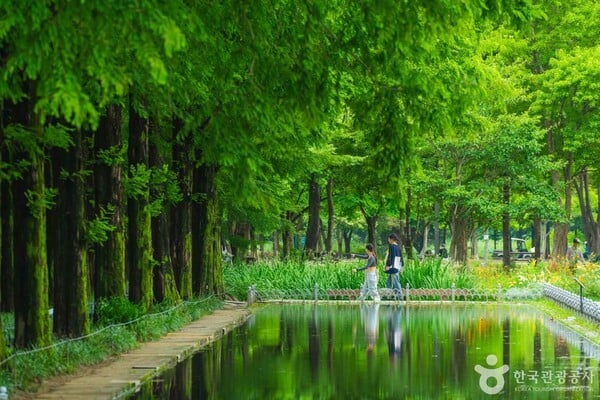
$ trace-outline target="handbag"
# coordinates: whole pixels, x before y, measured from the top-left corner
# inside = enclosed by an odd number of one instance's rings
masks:
[[[392,274],[400,272],[402,269],[402,262],[401,257],[397,256],[395,257],[394,258],[393,264],[388,270],[384,271],[384,272],[388,274]]]

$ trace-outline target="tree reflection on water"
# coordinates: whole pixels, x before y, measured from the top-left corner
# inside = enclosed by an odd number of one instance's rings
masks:
[[[489,396],[482,391],[479,371],[493,367],[485,363],[487,359],[497,360],[495,367],[509,366],[504,374],[500,393],[494,398],[529,399],[579,399],[600,397],[600,390],[595,383],[598,378],[598,360],[587,356],[581,347],[549,329],[543,315],[526,305],[469,304],[464,303],[399,305],[366,302],[359,305],[347,303],[336,305],[312,304],[270,305],[258,310],[252,322],[238,328],[219,341],[180,364],[144,389],[136,398],[169,399],[255,399],[340,398],[359,399],[398,398],[427,399],[480,399]],[[560,379],[561,375],[573,376],[579,370],[578,382]],[[492,386],[497,383],[493,378],[486,383]],[[537,383],[532,377],[537,374]]]

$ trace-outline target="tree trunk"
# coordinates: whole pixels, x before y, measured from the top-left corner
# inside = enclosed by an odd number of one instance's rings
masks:
[[[192,280],[194,294],[201,295],[214,294],[221,295],[224,291],[223,272],[221,260],[220,243],[220,220],[218,204],[218,197],[216,180],[218,171],[218,167],[214,165],[203,165],[194,170],[193,191],[200,199],[193,205],[192,240]]]
[[[248,224],[248,234],[250,245],[250,255],[255,259],[257,259],[258,254],[257,253],[257,242],[256,233],[254,227],[250,224]]]
[[[570,228],[570,224],[566,222],[555,223],[554,232],[554,236],[553,257],[565,257],[568,246],[568,235]],[[573,155],[571,153],[567,158],[567,162],[564,167],[563,172],[564,194],[564,212],[566,221],[570,221],[572,205],[572,176],[571,172]]]
[[[86,219],[85,208],[86,203],[84,175],[88,153],[84,134],[78,129],[74,133],[74,147],[67,152],[61,152],[59,157],[55,160],[68,175],[59,181],[59,198],[58,205],[59,217],[58,230],[55,232],[60,234],[60,241],[55,249],[54,278],[55,295],[54,300],[54,316],[53,329],[57,336],[79,337],[90,332],[90,322],[88,308],[88,267],[87,246],[85,232]]]
[[[177,287],[175,279],[175,275],[170,255],[168,210],[166,210],[158,216],[152,219],[152,234],[155,266],[153,273],[154,297],[157,302],[166,302],[173,305],[181,300]]]
[[[5,206],[4,187],[7,183],[0,179],[0,243],[3,244],[4,240],[3,238],[5,234],[12,235],[12,231],[4,233],[3,227],[4,223],[3,219],[5,214],[1,211]],[[0,318],[0,341],[0,361],[6,360],[7,350],[2,319]],[[4,151],[5,147],[4,138],[4,122],[0,119],[0,164],[4,164]],[[2,267],[4,267],[3,258],[3,245],[0,248],[0,278],[2,282],[7,279]],[[0,286],[0,311],[3,308],[2,301],[4,294],[5,285]],[[0,118],[4,111],[4,110],[0,108]],[[0,102],[0,106],[2,106],[3,102]]]
[[[547,233],[548,227],[548,221],[542,221],[540,225],[540,252],[541,258],[545,259],[548,257],[549,245],[549,241]]]
[[[17,182],[15,194],[15,225],[20,228],[15,230],[15,263],[20,266],[15,271],[15,346],[21,348],[33,346],[43,347],[51,343],[48,296],[48,270],[46,250],[46,210],[39,200],[44,199],[46,190],[44,182],[44,162],[41,155],[32,154],[29,170],[24,173],[22,179]],[[27,198],[26,193],[33,195],[31,203]]]
[[[186,137],[184,142],[177,140],[177,136],[183,126],[183,122],[176,119],[174,123],[174,133],[173,160],[174,166],[178,179],[179,188],[183,197],[182,201],[171,208],[171,255],[176,284],[180,294],[183,299],[190,299],[192,296],[192,254],[191,246],[192,234],[191,222],[192,212],[192,181],[193,173],[192,162],[189,156],[189,149],[191,146],[191,136]]]
[[[337,246],[337,257],[340,258],[342,257],[343,253],[343,236],[342,229],[338,227],[336,228]]]
[[[249,254],[250,245],[252,242],[252,228],[250,224],[246,223],[238,222],[234,222],[232,225],[231,236],[232,240],[231,241],[232,253],[235,259],[241,261],[247,260],[247,257],[253,256],[251,251]]]
[[[471,258],[477,260],[479,259],[478,249],[478,245],[477,230],[472,228],[471,233]]]
[[[503,239],[503,265],[506,269],[511,265],[511,241],[510,218],[509,210],[510,202],[510,186],[508,182],[503,185],[503,198],[504,210],[502,215],[503,227],[502,233]]]
[[[489,228],[486,228],[484,235],[484,264],[487,264],[489,256]]]
[[[451,226],[452,232],[452,237],[450,247],[450,257],[458,263],[465,264],[467,260],[468,236],[468,224],[465,215],[466,213],[461,205],[455,205],[452,214]]]
[[[126,296],[126,252],[124,215],[125,201],[121,155],[123,150],[122,137],[122,108],[118,105],[109,105],[106,110],[106,114],[100,120],[99,127],[95,140],[96,162],[94,167],[95,211],[96,217],[105,216],[114,230],[107,232],[107,240],[103,243],[94,245],[94,293],[95,299]]]
[[[598,211],[598,218],[595,225],[596,231],[595,229],[596,235],[596,241],[591,243],[590,246],[590,250],[593,254],[598,255],[600,255],[600,183],[596,188],[596,195],[597,203],[596,208]]]
[[[600,236],[600,218],[594,219],[594,210],[600,210],[599,204],[593,207],[589,191],[590,187],[587,169],[584,169],[580,175],[575,179],[573,181],[578,197],[581,212],[583,232],[591,252],[596,254],[598,253],[597,249]],[[600,186],[598,186],[598,191],[600,191]],[[598,198],[596,202],[600,202]]]
[[[320,212],[320,187],[315,174],[311,174],[311,178],[309,184],[309,210],[308,223],[306,233],[305,251],[308,256],[312,257],[316,251],[319,238]]]
[[[277,259],[279,256],[279,230],[275,230],[272,235],[273,249],[273,253],[272,255],[274,259]]]
[[[52,343],[49,313],[48,292],[49,281],[48,274],[46,232],[46,203],[48,195],[45,184],[43,150],[37,147],[40,143],[36,143],[19,157],[28,160],[30,164],[15,185],[14,200],[15,212],[14,217],[15,228],[14,244],[15,264],[19,266],[15,270],[15,331],[14,343],[17,348],[43,347]],[[32,135],[35,140],[41,136],[41,126],[34,116],[33,109],[34,96],[30,95],[27,99],[15,107],[15,121],[32,130]],[[35,93],[30,87],[29,94]]]
[[[370,243],[376,246],[376,226],[378,219],[378,215],[368,215],[367,211],[364,206],[361,205],[359,208],[364,218],[367,225],[367,243]]]
[[[144,182],[137,188],[136,193],[129,193],[127,208],[128,212],[128,250],[129,284],[129,298],[132,302],[139,303],[146,310],[151,306],[153,293],[151,220],[149,206],[149,193],[148,182]],[[134,98],[131,94],[129,113],[129,135],[128,156],[130,165],[135,169],[138,179],[148,171],[149,157],[149,121],[140,115],[133,104]]]
[[[351,251],[351,242],[353,231],[352,229],[347,229],[343,230],[343,236],[344,240],[345,254],[348,256],[350,256],[352,252]]]
[[[283,224],[282,229],[282,244],[283,248],[282,259],[288,259],[292,253],[293,247],[293,229],[294,223],[295,213],[288,211],[285,216],[285,219],[282,220]]]
[[[333,190],[333,178],[329,178],[328,180],[326,189],[327,193],[328,217],[327,230],[327,234],[324,241],[325,247],[325,252],[330,255],[332,251],[332,247],[334,224],[334,213]]]
[[[566,256],[567,244],[567,238],[569,230],[569,224],[567,223],[557,222],[554,227],[554,240],[552,253],[552,257],[559,258]],[[558,199],[559,206],[563,206],[564,212],[564,218],[568,221],[570,217],[571,203],[571,188],[570,184],[571,172],[571,162],[567,161],[563,171],[563,179],[565,194],[563,204],[561,198]],[[553,156],[556,153],[554,133],[550,128],[547,132],[547,139],[548,153]],[[558,189],[561,185],[560,174],[559,170],[553,170],[551,174],[552,186]],[[551,125],[548,121],[546,125]]]
[[[412,197],[412,193],[410,185],[407,188],[407,196],[405,206],[405,228],[404,237],[402,243],[405,249],[406,259],[413,259],[413,241],[411,227],[411,215]]]
[[[429,223],[425,223],[424,225],[423,240],[422,247],[420,253],[421,256],[423,257],[427,251],[428,247],[428,237],[430,229],[431,224]],[[433,253],[436,254],[438,253]]]
[[[435,201],[434,206],[434,255],[439,255],[439,251],[441,243],[440,240],[440,227],[439,223],[440,213],[440,206],[438,201]]]
[[[368,236],[368,243],[370,243],[376,246],[376,225],[378,220],[378,216],[368,216],[370,217],[366,217]]]
[[[158,302],[165,302],[169,304],[174,304],[181,301],[175,281],[175,276],[171,259],[171,254],[169,222],[170,206],[166,201],[162,201],[160,214],[151,219],[153,259],[154,260],[153,275],[153,289],[154,299]],[[154,170],[158,170],[162,169],[164,162],[160,154],[157,144],[154,142],[150,148],[150,162],[151,166]],[[166,193],[156,193],[154,197],[167,198]]]
[[[0,228],[2,232],[0,252],[1,256],[0,262],[1,280],[1,299],[0,303],[2,312],[14,312],[14,282],[15,266],[14,261],[15,257],[14,252],[14,202],[13,193],[14,181],[0,180],[0,186],[1,188],[0,195],[2,202],[0,209],[0,219],[1,223]],[[4,159],[8,163],[12,163],[12,158],[6,150]],[[3,152],[6,149],[1,144]]]
[[[534,218],[534,231],[533,242],[532,244],[534,248],[534,258],[539,261],[542,257],[541,249],[542,247],[542,239],[541,235],[542,229],[542,222],[540,217],[537,214]]]

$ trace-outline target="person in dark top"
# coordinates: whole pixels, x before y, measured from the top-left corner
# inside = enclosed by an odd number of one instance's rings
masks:
[[[439,250],[439,257],[444,258],[442,259],[447,259],[448,257],[448,252],[444,244],[441,244],[441,246]]]
[[[386,283],[386,287],[394,290],[396,296],[401,296],[401,286],[399,280],[399,273],[401,273],[404,265],[402,253],[399,243],[398,237],[392,232],[388,237],[389,246],[384,271],[388,276]]]
[[[367,244],[365,248],[367,256],[367,262],[365,266],[361,268],[355,268],[354,271],[365,271],[365,281],[361,289],[359,300],[363,301],[369,296],[371,296],[375,302],[380,302],[380,297],[377,288],[378,279],[377,266],[377,260],[375,255],[374,246],[371,244]]]

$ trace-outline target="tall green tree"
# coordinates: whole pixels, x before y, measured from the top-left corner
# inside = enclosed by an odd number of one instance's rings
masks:
[[[14,201],[15,207],[15,223],[14,238],[15,264],[19,266],[15,271],[15,330],[14,343],[16,347],[45,346],[51,343],[51,332],[49,316],[48,289],[49,285],[48,266],[46,250],[46,211],[53,203],[53,194],[45,184],[45,170],[44,149],[45,133],[38,114],[34,112],[34,94],[28,99],[21,100],[14,108],[13,121],[7,128],[8,135],[19,138],[19,158],[23,159],[26,165],[20,178],[15,183]]]
[[[562,193],[556,202],[563,210],[561,217],[556,219],[554,226],[554,242],[552,254],[559,257],[566,253],[570,222],[573,217],[573,183],[585,168],[586,150],[581,146],[597,143],[596,124],[596,91],[593,87],[597,73],[597,67],[594,61],[596,50],[598,4],[578,0],[567,3],[551,1],[539,5],[546,17],[533,19],[526,29],[522,29],[503,39],[506,48],[513,49],[513,59],[518,68],[514,68],[515,73],[529,94],[528,103],[532,113],[540,118],[540,127],[546,131],[545,143],[547,152],[558,164],[550,176],[555,190]],[[586,237],[593,241],[594,223],[589,219]],[[590,187],[579,186],[583,197]]]
[[[122,107],[118,104],[113,104],[106,107],[105,114],[101,117],[98,129],[95,136],[93,150],[95,154],[93,164],[95,219],[99,224],[104,223],[106,228],[98,230],[103,236],[94,241],[95,264],[93,285],[95,298],[125,297],[127,284],[126,279],[125,205],[124,182],[124,169],[126,162],[122,131]]]
[[[145,109],[143,100],[132,94],[130,98],[129,117],[128,161],[130,164],[130,168],[127,186],[128,199],[127,203],[128,225],[128,252],[129,300],[140,304],[147,310],[153,302],[153,268],[151,218],[149,202],[150,171],[149,164],[149,147],[150,121]]]
[[[89,333],[90,326],[89,309],[89,268],[88,249],[89,243],[87,234],[86,207],[87,198],[86,189],[87,176],[88,144],[91,133],[77,128],[71,135],[73,143],[67,151],[53,152],[49,153],[56,155],[53,160],[57,176],[54,177],[57,189],[56,204],[51,212],[55,218],[49,219],[49,242],[54,248],[48,254],[53,256],[53,304],[54,308],[52,328],[57,336],[81,336]]]

